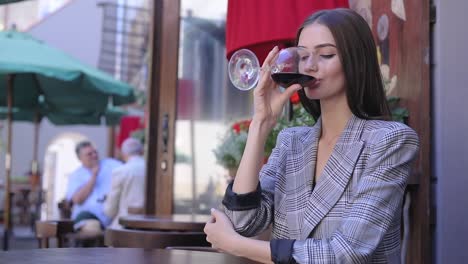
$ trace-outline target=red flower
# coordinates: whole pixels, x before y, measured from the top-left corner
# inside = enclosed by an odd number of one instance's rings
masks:
[[[295,92],[290,98],[290,102],[293,104],[298,104],[300,102],[300,98],[299,97],[298,92]]]
[[[234,131],[238,134],[240,133],[240,124],[236,123],[232,126],[232,127]]]
[[[238,134],[242,131],[247,131],[250,125],[251,121],[252,120],[241,120],[243,121],[239,121],[233,124],[232,128],[236,134]]]

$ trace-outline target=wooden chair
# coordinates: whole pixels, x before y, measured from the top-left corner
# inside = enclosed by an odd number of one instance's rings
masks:
[[[67,201],[65,198],[58,203],[59,212],[61,220],[62,219],[69,219],[71,218],[73,203],[72,201]]]
[[[145,248],[149,249],[154,248],[164,248],[176,246],[191,246],[198,247],[202,246],[209,247],[210,245],[206,240],[206,235],[202,232],[178,231],[153,231],[147,230],[123,229],[118,229],[108,228],[105,232],[104,245],[112,247],[137,248]]]
[[[104,246],[104,232],[91,236],[74,231],[74,222],[70,219],[73,204],[71,201],[63,200],[58,203],[60,219],[56,220],[36,221],[36,236],[38,239],[40,248],[49,248],[49,238],[57,238],[57,247],[61,247],[65,246],[65,242],[73,242],[73,246],[80,247],[100,247]]]
[[[36,231],[36,237],[39,243],[39,248],[49,248],[49,239],[52,238],[56,239],[57,247],[61,248],[64,247],[67,241],[67,235],[74,233],[73,225],[73,221],[69,220],[53,220],[51,221],[36,221],[35,227]]]

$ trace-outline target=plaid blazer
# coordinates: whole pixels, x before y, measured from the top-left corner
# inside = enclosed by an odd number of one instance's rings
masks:
[[[294,240],[292,252],[295,260],[300,263],[400,263],[400,224],[402,201],[410,170],[410,166],[419,148],[418,136],[413,130],[402,123],[376,120],[363,120],[353,115],[349,120],[315,186],[313,182],[319,137],[321,133],[321,119],[312,127],[296,127],[283,130],[278,137],[277,144],[269,159],[260,172],[260,184],[255,193],[236,195],[229,186],[224,199],[225,211],[232,222],[236,231],[245,236],[254,236],[272,224],[272,238]]]

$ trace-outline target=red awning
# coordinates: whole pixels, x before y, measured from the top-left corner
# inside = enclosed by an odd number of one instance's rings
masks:
[[[142,118],[138,116],[125,116],[121,118],[120,123],[120,128],[119,132],[117,136],[117,147],[120,148],[124,140],[131,136],[131,133],[142,128],[143,128],[142,119],[141,121]]]
[[[269,51],[277,44],[280,48],[293,45],[297,29],[307,17],[317,10],[341,7],[348,7],[348,0],[229,0],[228,4],[226,34],[226,53],[228,60],[236,50],[243,48],[247,48],[255,52],[261,64]]]

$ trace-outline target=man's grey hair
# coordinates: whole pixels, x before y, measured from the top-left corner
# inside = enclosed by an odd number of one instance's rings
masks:
[[[123,141],[121,149],[122,154],[125,155],[129,156],[134,155],[141,155],[143,152],[143,147],[142,143],[138,140],[134,138],[130,137]]]
[[[82,141],[78,143],[75,147],[75,152],[78,158],[79,158],[79,156],[81,149],[85,148],[86,147],[93,146],[93,145],[90,141],[84,140],[86,141]]]

